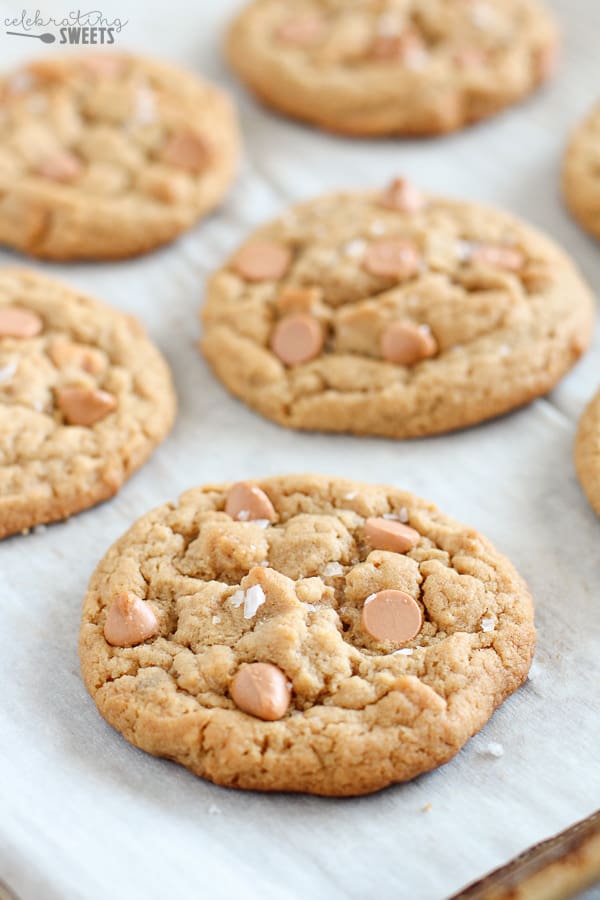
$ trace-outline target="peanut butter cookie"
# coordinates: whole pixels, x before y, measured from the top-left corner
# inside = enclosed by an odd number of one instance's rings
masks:
[[[578,475],[585,492],[593,508],[600,516],[600,391],[586,408],[580,422],[577,434],[575,450],[575,458]]]
[[[264,415],[290,427],[404,438],[451,430],[497,416],[549,391],[589,346],[593,325],[593,300],[572,263],[556,245],[529,226],[500,211],[423,194],[401,178],[383,192],[341,193],[306,202],[261,229],[208,281],[202,350],[219,378],[235,394]]]
[[[242,11],[231,27],[227,47],[230,62],[242,79],[264,102],[282,112],[330,130],[361,136],[399,134],[425,135],[449,132],[494,114],[525,97],[552,74],[557,53],[557,29],[548,11],[535,0],[357,0],[303,0],[293,3],[282,0],[255,0]]]
[[[238,151],[238,131],[232,106],[221,90],[182,70],[152,60],[124,54],[92,54],[37,61],[0,79],[0,242],[34,256],[57,260],[121,258],[143,253],[175,238],[218,204],[232,180]]]
[[[155,447],[168,433],[175,415],[176,402],[167,365],[136,320],[87,297],[65,285],[26,270],[0,269],[0,538],[35,526],[67,517],[115,494],[131,473],[145,462]]]
[[[300,791],[328,795],[359,795],[411,778],[450,760],[526,677],[535,647],[532,597],[510,563],[479,534],[443,515],[431,504],[396,488],[303,474],[197,488],[142,518],[109,550],[93,576],[84,603],[79,653],[85,682],[102,715],[131,742],[152,754],[173,759],[216,784],[249,789]]]
[[[563,189],[566,202],[570,210],[582,227],[600,240],[600,168],[599,164],[600,154],[600,103],[574,132],[567,147],[563,165]]]

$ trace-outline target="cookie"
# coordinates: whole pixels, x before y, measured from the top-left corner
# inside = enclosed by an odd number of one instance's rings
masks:
[[[36,257],[59,260],[124,258],[143,253],[174,239],[220,202],[233,178],[238,150],[237,125],[231,103],[221,90],[180,69],[130,54],[90,54],[37,61],[0,79],[0,242]]]
[[[308,474],[196,488],[140,519],[108,552],[94,573],[84,603],[79,655],[86,685],[103,717],[138,748],[175,760],[216,784],[249,789],[298,791],[329,795],[359,795],[414,777],[449,760],[526,678],[534,650],[533,605],[524,581],[484,537],[440,513],[433,505],[396,488]]]
[[[575,448],[575,460],[579,479],[592,506],[600,516],[600,391],[587,407],[581,419],[578,429]]]
[[[600,155],[600,103],[573,134],[568,145],[563,162],[563,191],[566,202],[575,219],[591,234],[600,240],[600,170],[598,166],[598,159]]]
[[[508,214],[470,204],[426,195],[401,178],[383,192],[339,193],[305,203],[257,231],[208,283],[204,315],[203,352],[216,373],[232,393],[269,418],[289,427],[379,435],[399,438],[448,431],[499,415],[549,391],[589,345],[593,324],[593,300],[570,260],[548,239]]]
[[[306,0],[292,5],[284,0],[254,0],[238,16],[231,26],[227,43],[229,62],[240,77],[265,103],[279,111],[325,129],[357,136],[392,135],[430,135],[449,132],[494,114],[523,98],[549,77],[554,69],[558,40],[556,24],[545,8],[534,0],[370,0]]]
[[[0,538],[40,524],[62,519],[113,496],[132,472],[142,465],[169,431],[175,415],[176,403],[168,367],[137,320],[87,297],[68,286],[27,270],[0,269]]]

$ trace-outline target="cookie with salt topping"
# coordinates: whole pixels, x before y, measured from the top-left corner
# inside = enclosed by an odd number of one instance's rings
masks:
[[[600,516],[600,390],[586,408],[578,426],[575,448],[575,460],[579,479],[592,506]]]
[[[125,53],[92,53],[39,60],[0,77],[0,242],[34,256],[57,260],[123,258],[143,253],[170,241],[219,204],[234,177],[239,140],[233,105],[220,89],[183,70],[149,59]]]
[[[146,461],[171,428],[177,407],[169,367],[138,321],[63,284],[25,269],[0,269],[0,538],[74,514],[114,495],[125,480]]]
[[[448,761],[526,678],[534,650],[533,604],[526,586],[509,561],[478,533],[452,520],[429,503],[394,487],[309,475],[291,475],[233,484],[210,484],[184,493],[179,500],[148,513],[109,549],[93,574],[84,603],[80,636],[80,660],[85,683],[103,717],[137,747],[178,762],[217,784],[248,789],[298,791],[337,796],[364,794],[416,776]]]
[[[453,430],[505,413],[550,391],[589,346],[593,327],[593,299],[571,260],[552,240],[505,212],[424,193],[403,178],[382,190],[328,195],[306,202],[256,231],[209,281],[202,316],[204,331],[201,347],[213,370],[230,391],[260,413],[288,427],[404,438]]]
[[[578,124],[570,138],[564,155],[562,171],[563,192],[567,206],[579,224],[600,241],[600,170],[598,163],[600,152],[600,103],[598,103],[582,122]]]
[[[329,130],[359,136],[400,134],[427,135],[449,132],[492,115],[522,99],[550,77],[556,63],[559,30],[546,6],[536,0],[354,0],[304,0],[290,4],[288,0],[253,0],[238,14],[230,29],[226,48],[232,68],[259,98],[278,111]]]

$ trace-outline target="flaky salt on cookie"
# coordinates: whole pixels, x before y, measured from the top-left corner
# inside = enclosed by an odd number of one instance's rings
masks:
[[[481,535],[447,517],[429,503],[393,487],[308,475],[294,475],[196,488],[140,519],[106,554],[92,577],[83,607],[79,655],[85,683],[102,715],[132,743],[153,754],[173,759],[216,784],[249,789],[301,791],[329,795],[363,794],[413,777],[449,760],[525,679],[534,650],[533,605],[526,587],[511,565]]]
[[[220,203],[234,176],[239,143],[238,130],[232,104],[220,89],[183,70],[149,59],[128,54],[93,53],[40,60],[0,77],[0,242],[29,254],[50,259],[113,259],[144,253],[175,238]]]
[[[0,538],[45,523],[65,518],[114,495],[132,472],[142,465],[170,430],[175,414],[176,402],[168,366],[137,320],[86,296],[65,285],[25,269],[0,269]]]
[[[264,415],[288,427],[404,438],[442,432],[474,424],[518,407],[551,390],[588,347],[592,336],[594,307],[591,295],[568,256],[547,237],[505,212],[427,194],[401,177],[383,190],[325,195],[297,206],[255,232],[209,280],[202,315],[204,329],[202,352],[228,389]]]
[[[300,5],[281,0],[253,0],[235,18],[228,34],[227,53],[232,67],[261,100],[281,112],[326,129],[359,136],[401,134],[437,134],[451,131],[492,115],[522,99],[550,77],[555,67],[558,47],[558,30],[547,8],[536,0],[434,0],[424,3],[419,0],[357,0],[304,0]]]

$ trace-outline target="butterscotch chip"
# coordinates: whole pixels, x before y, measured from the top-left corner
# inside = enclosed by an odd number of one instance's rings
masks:
[[[124,591],[117,595],[110,606],[107,613],[103,631],[106,641],[113,646],[130,647],[142,643],[158,633],[158,622],[155,614],[149,604],[142,600],[130,591]]]
[[[422,360],[434,356],[437,351],[437,342],[427,327],[406,321],[396,321],[386,327],[381,336],[381,355],[387,361],[406,366],[412,366]]]
[[[5,342],[0,324],[0,349],[7,351],[8,368],[0,396],[0,538],[73,515],[113,496],[132,473],[141,466],[169,431],[175,415],[176,402],[168,366],[136,320],[57,281],[27,269],[0,269],[0,318],[9,333],[36,339]],[[103,420],[101,426],[76,429],[72,425],[92,425]],[[109,416],[118,400],[119,414]]]
[[[468,46],[458,49],[454,55],[455,61],[459,68],[466,70],[475,69],[481,69],[490,64],[489,55],[485,49],[474,46]]]
[[[219,204],[234,177],[239,149],[239,136],[234,108],[223,91],[182,69],[131,54],[84,53],[38,61],[18,72],[19,91],[10,90],[15,75],[0,76],[0,98],[10,94],[9,102],[3,103],[0,118],[0,243],[40,258],[58,260],[124,258],[147,252],[174,239]]]
[[[252,282],[258,282],[266,280],[279,280],[285,275],[291,265],[292,255],[288,247],[280,243],[268,240],[254,240],[242,247],[235,257],[232,264],[235,271],[246,280]]]
[[[422,628],[422,616],[418,604],[410,595],[398,590],[382,590],[365,599],[361,617],[361,624],[364,630],[377,641],[390,642],[397,644],[405,643],[415,637]]]
[[[323,332],[319,322],[310,315],[299,313],[286,316],[278,322],[273,333],[271,344],[272,350],[279,359],[287,365],[292,366],[308,362],[320,354],[324,342]]]
[[[406,553],[415,547],[419,541],[421,535],[416,530],[398,521],[377,517],[367,519],[365,523],[365,535],[370,545],[375,549],[384,550],[401,553]]]
[[[377,0],[300,4],[282,0],[249,0],[232,23],[227,40],[227,55],[238,75],[260,99],[281,112],[328,130],[358,136],[444,134],[498,113],[534,91],[552,70],[539,61],[552,54],[558,42],[558,30],[551,14],[538,0],[507,0],[491,2],[446,0],[384,2]],[[321,12],[327,27],[321,25]]]
[[[234,484],[228,494],[225,506],[225,512],[234,519],[242,521],[261,520],[275,521],[276,515],[273,505],[265,492],[254,483],[244,481]]]
[[[376,36],[371,48],[371,56],[375,59],[403,63],[409,66],[417,66],[424,61],[427,53],[426,46],[418,34],[408,31],[394,35],[381,34]]]
[[[391,278],[401,281],[413,277],[419,270],[419,256],[414,245],[407,240],[397,239],[383,239],[371,243],[367,248],[363,262],[364,268],[371,274],[377,277]]]
[[[43,323],[41,319],[37,314],[30,311],[16,307],[5,307],[0,309],[0,339],[4,337],[20,338],[25,339],[34,337],[42,331]]]
[[[257,662],[244,666],[235,676],[231,684],[230,693],[237,707],[244,712],[266,721],[274,721],[282,718],[290,707],[291,687],[284,673],[277,667],[269,663]]]
[[[286,44],[299,47],[310,47],[319,43],[327,32],[327,25],[325,19],[319,15],[305,14],[292,16],[281,23],[277,28],[275,33],[278,40]]]
[[[97,389],[89,389],[74,387],[67,387],[57,390],[56,395],[56,402],[66,421],[72,425],[91,426],[103,419],[115,409],[117,404],[116,398],[111,394],[105,391]]]
[[[61,338],[56,338],[49,346],[48,353],[54,364],[61,369],[71,366],[96,375],[103,371],[106,366],[106,360],[103,354],[99,350]]]
[[[209,163],[210,157],[210,151],[206,140],[197,135],[190,132],[184,132],[171,135],[162,150],[160,156],[162,162],[171,165],[178,167],[197,174],[203,171]]]
[[[504,212],[416,191],[409,183],[399,180],[386,190],[336,192],[301,203],[250,236],[246,248],[268,235],[271,246],[293,248],[293,263],[275,280],[255,284],[234,276],[231,261],[209,279],[203,309],[203,352],[217,375],[232,393],[269,418],[288,427],[309,430],[376,434],[395,438],[437,433],[464,427],[504,413],[550,391],[591,342],[595,302],[575,267],[556,244]],[[288,327],[287,315],[299,316],[311,356],[309,365],[301,365],[273,338]],[[404,208],[420,207],[415,215]]]
[[[380,204],[387,208],[409,213],[415,213],[424,208],[426,202],[423,193],[416,188],[413,184],[402,178],[399,178],[394,180],[381,196]]]
[[[575,459],[578,476],[582,486],[593,508],[600,516],[600,390],[585,409],[578,426],[575,448]]]
[[[45,158],[40,162],[37,168],[37,174],[44,178],[54,181],[67,183],[75,181],[81,174],[83,167],[81,161],[71,153],[63,152]]]
[[[469,258],[471,262],[479,265],[502,269],[513,272],[519,272],[523,267],[525,260],[523,253],[519,250],[515,248],[490,244],[481,244],[474,247],[471,252]]]
[[[534,651],[533,607],[525,582],[485,538],[418,498],[394,487],[312,475],[287,476],[248,482],[270,499],[278,524],[242,523],[222,513],[232,486],[212,483],[192,490],[144,516],[108,550],[91,579],[82,614],[80,657],[84,680],[103,717],[136,746],[178,762],[218,784],[247,789],[301,791],[336,796],[363,794],[416,776],[446,762],[484,725],[498,705],[524,682]],[[121,636],[103,632],[118,593],[133,595],[135,608],[148,596],[161,625],[156,637],[132,652]],[[373,548],[365,538],[365,521],[405,513],[423,537],[412,555]],[[126,643],[146,638],[138,631]]]

